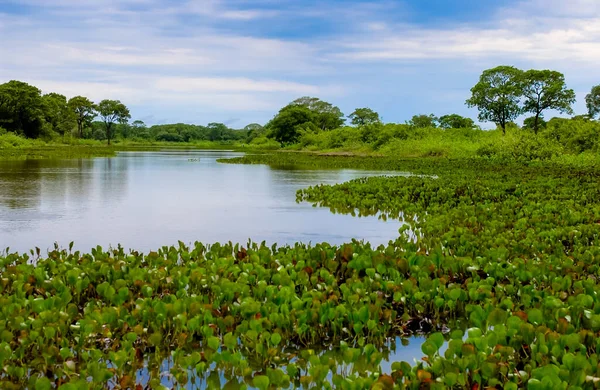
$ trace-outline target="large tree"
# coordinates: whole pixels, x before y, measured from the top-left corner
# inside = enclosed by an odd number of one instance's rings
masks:
[[[585,98],[588,111],[588,115],[593,119],[600,114],[600,85],[598,85],[593,87],[591,91]]]
[[[43,98],[39,89],[24,82],[13,80],[0,85],[0,126],[4,127],[5,129],[30,138],[36,138],[41,134],[45,121],[45,107]]]
[[[286,144],[297,141],[301,129],[311,125],[315,126],[312,121],[314,114],[307,106],[291,104],[279,110],[279,112],[266,126],[269,132],[269,136],[275,138],[278,142]]]
[[[106,136],[108,144],[110,145],[112,135],[111,131],[115,123],[119,123],[126,124],[131,117],[129,110],[125,105],[118,100],[102,100],[98,105],[96,109],[102,120],[105,126]]]
[[[312,118],[311,120],[320,130],[330,130],[335,129],[343,125],[345,121],[344,115],[338,107],[315,97],[302,97],[293,101],[291,105],[303,106],[309,109],[312,114]]]
[[[444,129],[459,128],[471,128],[469,129],[475,128],[475,122],[470,118],[464,117],[460,115],[456,114],[445,115],[440,117],[438,121],[440,127]]]
[[[351,121],[352,124],[358,126],[362,126],[374,123],[380,123],[381,121],[378,113],[369,108],[356,108],[348,117]]]
[[[495,68],[486,70],[481,75],[478,83],[471,89],[472,95],[465,103],[470,107],[477,107],[479,111],[478,117],[480,121],[490,121],[495,123],[502,128],[503,134],[506,132],[506,125],[517,118],[521,112],[519,101],[522,94],[521,80],[523,71],[511,66],[500,66]]]
[[[67,105],[75,117],[79,138],[83,138],[83,130],[85,126],[90,126],[93,120],[96,116],[95,106],[93,102],[87,98],[82,96],[75,96],[69,100]]]
[[[540,119],[544,110],[553,109],[559,112],[571,114],[573,113],[571,106],[575,101],[575,92],[571,89],[567,89],[564,76],[561,72],[547,70],[528,70],[522,74],[522,92],[524,99],[524,104],[523,111],[534,114],[533,130],[537,135]]]
[[[56,93],[50,93],[43,96],[43,100],[45,109],[45,119],[52,127],[54,131],[62,135],[71,132],[75,126],[75,115],[69,108],[67,102],[67,98],[63,95]]]

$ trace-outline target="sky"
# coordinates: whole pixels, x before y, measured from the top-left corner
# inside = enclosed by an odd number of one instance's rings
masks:
[[[254,122],[264,124],[289,102],[301,96],[315,96],[339,106],[346,115],[358,107],[369,107],[380,113],[385,122],[404,122],[416,114],[434,114],[438,116],[455,113],[475,118],[478,112],[464,104],[483,70],[500,65],[513,65],[523,69],[553,69],[564,73],[568,84],[577,94],[576,113],[585,114],[585,95],[600,82],[600,0],[254,0],[0,0],[0,83],[15,79],[38,86],[44,93],[57,92],[69,96],[84,95],[97,102],[103,99],[119,99],[130,108],[133,120],[142,120],[148,124],[221,122],[237,129]]]

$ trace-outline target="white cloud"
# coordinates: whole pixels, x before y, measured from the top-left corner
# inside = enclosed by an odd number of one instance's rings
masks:
[[[254,80],[240,77],[234,78],[210,78],[206,77],[198,78],[169,77],[167,78],[157,78],[154,84],[160,90],[164,91],[187,92],[193,91],[212,92],[233,92],[237,91],[242,92],[290,92],[298,94],[318,94],[320,89],[315,86],[291,82],[272,80]]]
[[[461,90],[452,76],[471,74],[474,80],[483,67],[507,63],[556,69],[566,73],[568,82],[575,79],[580,86],[600,75],[596,65],[600,60],[600,2],[596,0],[528,0],[499,10],[480,22],[438,26],[408,24],[404,21],[394,23],[388,14],[409,15],[410,11],[400,3],[391,1],[368,2],[352,7],[324,4],[318,7],[292,1],[286,3],[261,1],[262,8],[254,1],[196,0],[13,0],[13,4],[29,4],[37,10],[30,15],[0,13],[0,79],[23,79],[48,91],[56,91],[70,96],[82,94],[94,99],[115,98],[140,107],[177,106],[193,115],[199,104],[208,112],[229,112],[238,117],[277,109],[299,95],[316,95],[348,101],[350,106],[377,104],[366,100],[366,88],[373,92],[372,98],[389,101],[405,96],[396,90],[419,87],[414,85],[424,67],[439,74],[433,94],[443,97],[452,83],[452,96],[465,95],[458,104],[462,105],[470,87],[470,78]],[[279,29],[314,18],[320,23],[330,23],[336,33],[322,34],[312,30],[306,37],[300,35],[284,38],[257,32],[270,23],[279,23]]]

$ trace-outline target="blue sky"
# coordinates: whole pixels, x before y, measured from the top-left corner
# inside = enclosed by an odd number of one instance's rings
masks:
[[[238,128],[252,122],[266,123],[283,105],[300,96],[316,96],[336,104],[348,115],[356,107],[370,107],[379,112],[386,122],[403,122],[415,114],[432,113],[439,115],[454,113],[475,117],[478,112],[463,105],[482,70],[501,64],[514,65],[523,68],[553,69],[565,73],[567,84],[577,92],[576,112],[585,113],[584,95],[600,81],[600,0],[396,0],[367,1],[356,0],[0,0],[0,82],[17,79],[32,83],[46,92],[55,91],[69,96],[84,95],[96,101],[106,98],[119,99],[131,108],[133,119],[141,119],[149,124],[179,122],[203,124],[217,120]]]

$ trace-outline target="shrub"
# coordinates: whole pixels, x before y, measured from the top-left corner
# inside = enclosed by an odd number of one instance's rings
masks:
[[[184,142],[184,140],[182,136],[178,134],[171,133],[165,132],[160,132],[156,137],[156,141],[175,142]]]

